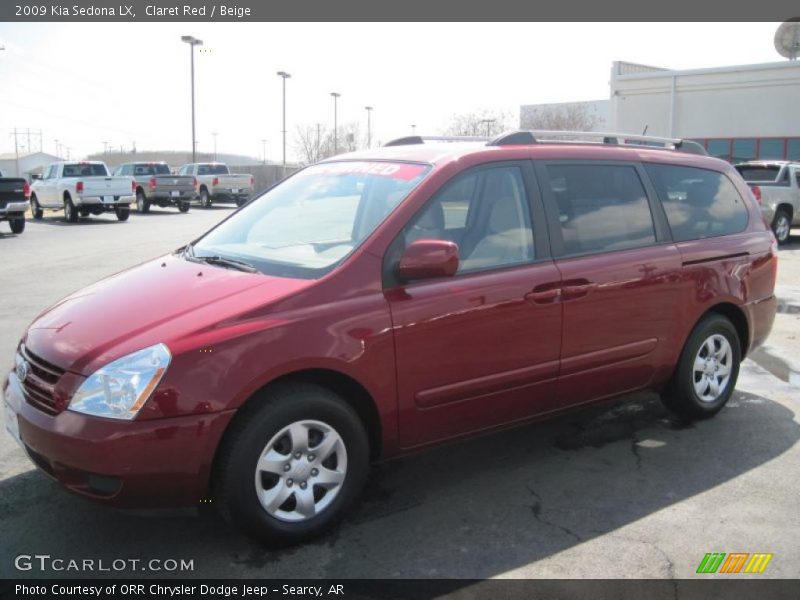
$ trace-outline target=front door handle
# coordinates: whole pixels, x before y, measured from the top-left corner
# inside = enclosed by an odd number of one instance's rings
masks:
[[[546,304],[555,302],[561,297],[561,288],[556,287],[550,289],[539,291],[534,290],[525,294],[525,299],[531,302],[539,304]]]

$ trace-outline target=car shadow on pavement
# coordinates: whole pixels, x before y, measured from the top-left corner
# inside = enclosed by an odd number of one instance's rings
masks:
[[[124,224],[128,221],[119,221],[111,212],[107,215],[95,215],[87,217],[80,217],[77,222],[73,223],[68,222],[63,216],[45,217],[39,220],[34,220],[28,219],[29,223],[39,225],[44,225],[62,227],[76,227],[94,225],[99,225]]]
[[[729,481],[786,453],[800,438],[800,429],[790,409],[764,397],[737,390],[727,407],[714,419],[691,424],[679,421],[666,412],[655,394],[639,394],[613,404],[599,405],[549,421],[442,447],[373,467],[363,500],[342,525],[315,542],[283,550],[267,550],[228,529],[216,516],[137,516],[89,503],[61,491],[41,473],[27,472],[0,482],[0,529],[4,534],[0,555],[0,577],[93,576],[97,574],[18,572],[13,569],[13,556],[38,552],[66,558],[169,558],[194,560],[193,573],[110,573],[119,576],[335,578],[443,577],[450,578],[481,578],[495,576],[548,557],[615,530]]]

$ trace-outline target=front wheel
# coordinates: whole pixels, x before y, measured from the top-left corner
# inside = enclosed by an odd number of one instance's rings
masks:
[[[720,314],[710,314],[701,320],[688,338],[668,389],[662,398],[666,407],[681,416],[690,419],[699,419],[708,418],[720,411],[732,395],[738,375],[741,359],[741,348],[738,333],[730,320]]]
[[[119,221],[127,221],[130,214],[130,210],[129,206],[116,206],[115,209],[116,216]]]
[[[791,219],[788,211],[784,208],[779,208],[776,212],[772,225],[772,229],[779,244],[784,244],[789,240],[791,227]]]
[[[368,468],[369,446],[365,430],[355,411],[332,391],[310,384],[287,384],[273,389],[241,411],[226,435],[216,463],[213,489],[216,503],[223,517],[260,542],[273,547],[294,544],[317,536],[337,522],[358,497],[365,482]]]
[[[24,214],[23,216],[15,217],[9,219],[9,223],[12,233],[16,234],[20,234],[24,231],[25,227],[25,219]]]

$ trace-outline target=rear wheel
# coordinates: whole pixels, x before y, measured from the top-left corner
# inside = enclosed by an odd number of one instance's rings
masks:
[[[72,223],[77,223],[79,216],[78,211],[73,202],[70,196],[66,196],[64,200],[64,208],[65,218],[67,222]]]
[[[243,197],[237,197],[235,202],[236,202],[237,207],[241,207],[242,206],[247,202],[247,198]]]
[[[685,344],[679,362],[668,389],[663,396],[664,405],[684,418],[695,419],[709,418],[719,412],[729,399],[734,389],[738,375],[741,358],[741,349],[739,337],[733,324],[724,316],[717,314],[710,314],[702,319],[695,328]]]
[[[268,391],[263,398],[243,410],[226,435],[216,464],[213,489],[216,504],[224,518],[237,526],[245,533],[270,546],[280,546],[297,543],[315,537],[336,523],[357,498],[366,480],[369,450],[366,432],[357,414],[338,396],[329,390],[310,384],[286,384]]]
[[[138,190],[136,194],[136,201],[137,211],[140,213],[148,213],[150,209],[150,203],[142,190]]]
[[[22,216],[9,218],[9,223],[12,233],[16,234],[20,234],[24,231],[25,227],[25,219],[24,214]]]
[[[40,205],[36,196],[32,195],[30,200],[31,206],[31,213],[33,218],[40,221],[43,217],[43,210]]]
[[[178,208],[181,213],[185,213],[189,211],[190,207],[190,203],[187,199],[187,201],[180,201],[178,205]]]
[[[791,227],[791,219],[788,211],[784,208],[779,208],[776,212],[772,225],[772,229],[779,244],[784,244],[789,240]]]
[[[116,216],[119,221],[127,221],[129,217],[130,213],[130,207],[126,205],[124,206],[116,206],[115,209]]]
[[[212,207],[212,200],[210,195],[207,189],[203,188],[200,193],[200,202],[203,207]]]

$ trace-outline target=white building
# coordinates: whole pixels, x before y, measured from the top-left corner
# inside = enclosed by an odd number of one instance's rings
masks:
[[[606,125],[612,131],[659,136],[693,139],[703,144],[709,153],[735,162],[755,158],[800,160],[800,61],[784,61],[774,63],[685,70],[670,70],[625,62],[615,62],[612,66]],[[522,106],[521,115],[533,108]]]
[[[18,160],[16,154],[12,153],[0,154],[0,173],[7,177],[26,177],[29,181],[32,174],[41,174],[44,167],[53,162],[63,160],[56,156],[43,152],[35,152],[19,155]]]

